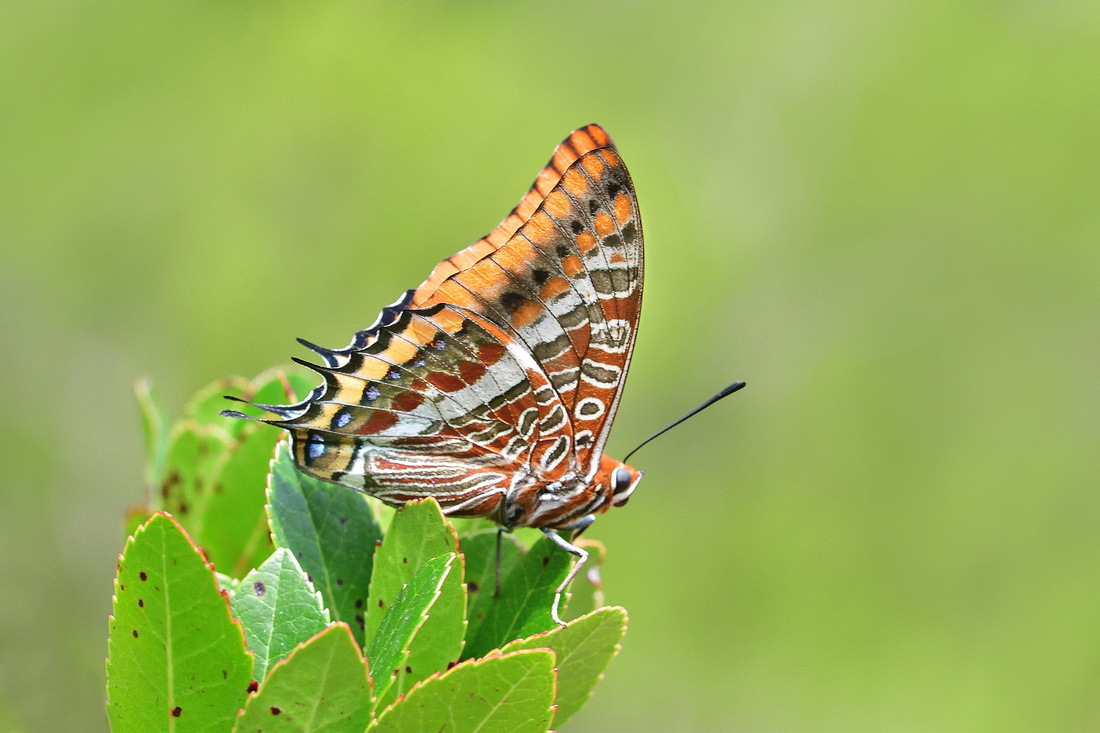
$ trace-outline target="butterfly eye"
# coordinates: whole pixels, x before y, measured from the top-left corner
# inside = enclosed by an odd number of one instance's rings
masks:
[[[617,468],[613,471],[611,481],[614,494],[618,494],[628,489],[632,482],[632,477],[629,471],[624,468]]]

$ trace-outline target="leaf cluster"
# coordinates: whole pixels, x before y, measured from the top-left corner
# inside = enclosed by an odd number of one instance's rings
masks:
[[[312,479],[297,470],[287,448],[270,425],[229,422],[217,415],[224,394],[277,402],[308,390],[304,375],[275,370],[250,382],[228,379],[200,392],[174,426],[168,427],[148,386],[139,385],[149,456],[145,479],[152,489],[148,503],[131,513],[128,539],[119,561],[109,639],[107,709],[113,731],[450,731],[545,731],[568,720],[588,699],[625,633],[626,612],[618,607],[595,608],[602,600],[595,572],[577,581],[563,627],[550,620],[554,591],[569,570],[570,556],[543,538],[528,549],[513,535],[503,536],[500,592],[495,594],[497,532],[482,520],[446,520],[434,498],[410,503],[392,515],[358,492]]]

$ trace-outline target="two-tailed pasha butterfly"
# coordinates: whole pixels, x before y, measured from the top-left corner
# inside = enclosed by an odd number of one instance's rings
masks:
[[[489,517],[505,531],[520,527],[540,527],[554,543],[579,558],[559,590],[552,612],[556,622],[561,595],[588,556],[559,533],[583,531],[601,513],[627,502],[643,473],[603,453],[633,353],[640,313],[644,267],[642,227],[633,182],[610,137],[598,125],[587,125],[565,139],[515,209],[488,235],[437,265],[427,280],[386,308],[372,326],[357,333],[348,347],[332,350],[301,342],[321,356],[322,364],[302,363],[318,372],[324,380],[306,399],[294,405],[257,405],[279,417],[265,421],[290,431],[293,459],[305,474],[362,491],[394,506],[433,496],[447,515]],[[699,409],[744,386],[736,382]]]

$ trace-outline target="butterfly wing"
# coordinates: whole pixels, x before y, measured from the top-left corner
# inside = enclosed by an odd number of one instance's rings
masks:
[[[527,471],[548,482],[569,472],[590,476],[595,472],[620,397],[635,338],[642,289],[643,251],[637,203],[630,177],[606,133],[591,124],[572,133],[559,147],[518,206],[486,237],[439,264],[425,282],[382,311],[378,320],[343,349],[329,350],[307,343],[326,363],[312,366],[325,381],[297,406],[263,406],[283,418],[269,421],[290,431],[296,463],[310,475],[357,488],[392,503],[432,495],[447,509],[468,515],[492,513],[518,473]]]
[[[510,334],[516,342],[530,351],[557,391],[570,418],[573,461],[555,465],[559,472],[571,469],[585,476],[595,473],[620,398],[633,349],[640,310],[644,264],[642,234],[635,192],[628,171],[602,129],[592,125],[577,131],[561,144],[524,201],[540,198],[528,217],[502,242],[516,211],[494,233],[444,263],[413,293],[413,304],[453,303],[482,315]],[[556,471],[543,476],[553,481]]]
[[[306,472],[321,479],[347,485],[396,504],[424,496],[434,496],[444,508],[463,507],[463,513],[484,514],[492,512],[517,471],[542,457],[544,445],[569,425],[560,399],[533,358],[503,330],[477,314],[447,304],[402,310],[393,321],[377,329],[370,343],[360,348],[326,352],[326,365],[306,364],[323,375],[324,383],[299,405],[277,407],[284,419],[269,421],[290,431],[295,462]]]

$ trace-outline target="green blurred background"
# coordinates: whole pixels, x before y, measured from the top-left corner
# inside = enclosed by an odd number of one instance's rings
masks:
[[[607,731],[1084,729],[1100,726],[1100,5],[1085,3],[517,3],[179,2],[10,0],[0,4],[0,392],[6,410],[0,429],[0,729],[102,731],[107,618],[124,509],[141,498],[142,442],[130,384],[141,375],[153,377],[171,410],[216,376],[254,373],[302,353],[294,336],[337,347],[437,262],[492,228],[523,193],[558,141],[576,126],[597,121],[614,136],[637,184],[648,248],[645,308],[631,376],[609,448],[615,456],[735,377],[750,388],[637,454],[633,463],[649,473],[631,504],[600,519],[590,534],[607,542],[606,599],[629,608],[632,628],[594,699],[568,730]]]

